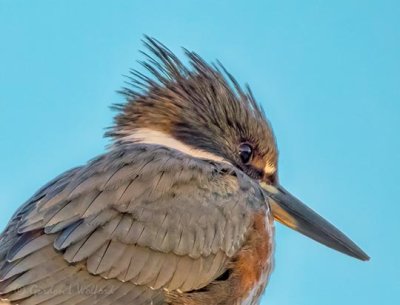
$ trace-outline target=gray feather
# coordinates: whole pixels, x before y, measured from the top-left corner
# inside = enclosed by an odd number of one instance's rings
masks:
[[[39,201],[30,201],[15,215],[8,228],[0,237],[0,255],[7,255],[8,262],[0,264],[0,294],[16,302],[23,299],[26,305],[96,304],[101,305],[115,304],[124,305],[127,300],[136,304],[146,304],[146,297],[162,303],[162,289],[187,291],[204,287],[226,270],[229,259],[239,250],[251,225],[251,214],[254,210],[265,206],[264,198],[255,196],[257,186],[246,180],[250,187],[243,191],[236,176],[241,175],[228,165],[221,165],[194,160],[175,151],[151,145],[126,144],[117,146],[107,154],[92,161],[87,165],[67,174],[40,191],[36,197]],[[57,288],[67,289],[71,283],[85,287],[91,284],[114,291],[115,295],[81,295],[75,291],[70,297],[57,293],[51,297],[39,296],[36,292],[30,295],[22,289],[36,286],[45,291],[51,291]],[[218,167],[227,167],[223,171]]]

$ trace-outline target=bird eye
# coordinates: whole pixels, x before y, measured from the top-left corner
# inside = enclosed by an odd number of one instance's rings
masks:
[[[245,143],[244,143],[239,146],[239,152],[241,160],[244,164],[246,164],[250,162],[253,152],[253,150],[252,148],[249,144]]]

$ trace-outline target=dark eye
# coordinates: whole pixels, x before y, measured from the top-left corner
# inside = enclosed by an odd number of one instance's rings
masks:
[[[253,149],[250,144],[244,143],[239,146],[239,152],[241,160],[244,164],[246,164],[250,162],[253,153]]]

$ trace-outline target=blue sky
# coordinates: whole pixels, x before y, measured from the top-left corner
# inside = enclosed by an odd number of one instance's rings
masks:
[[[12,212],[38,188],[60,172],[84,162],[102,152],[107,142],[102,136],[105,127],[110,125],[113,113],[107,107],[122,100],[115,92],[123,85],[124,77],[130,67],[138,68],[137,59],[143,59],[138,50],[142,48],[140,40],[143,34],[153,35],[181,55],[180,46],[196,51],[209,60],[219,59],[241,82],[250,84],[258,101],[263,105],[276,133],[280,151],[280,180],[283,185],[342,229],[363,247],[373,259],[366,264],[332,251],[277,224],[275,270],[263,299],[262,305],[396,304],[400,302],[400,206],[399,202],[400,156],[400,2],[396,1],[245,1],[54,1],[40,1],[0,0],[0,228],[4,227]]]

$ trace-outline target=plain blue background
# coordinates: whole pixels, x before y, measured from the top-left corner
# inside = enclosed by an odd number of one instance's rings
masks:
[[[196,51],[209,60],[220,59],[240,82],[250,84],[258,101],[262,103],[274,127],[280,150],[280,181],[290,190],[348,234],[364,248],[373,259],[366,264],[339,254],[277,224],[276,268],[261,304],[319,305],[340,304],[400,304],[400,223],[399,219],[400,137],[400,6],[398,1],[304,1],[104,1],[0,1],[0,227],[4,227],[12,212],[38,188],[56,175],[101,153],[108,142],[102,136],[105,127],[110,125],[113,113],[108,109],[109,104],[122,101],[115,91],[122,87],[127,69],[140,67],[135,61],[143,58],[138,51],[142,46],[140,40],[143,34],[153,35],[181,55],[180,45]]]

